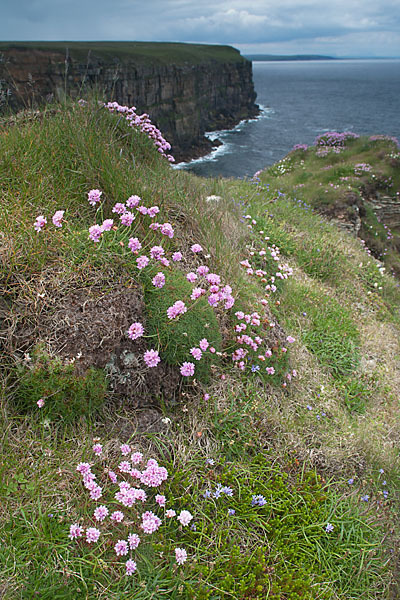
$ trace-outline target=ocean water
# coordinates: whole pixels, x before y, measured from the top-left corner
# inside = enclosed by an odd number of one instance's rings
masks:
[[[381,60],[350,60],[267,62],[253,62],[253,77],[257,94],[257,102],[261,107],[261,114],[255,119],[241,123],[233,129],[207,134],[212,139],[217,138],[224,143],[208,156],[176,166],[204,176],[245,177],[281,159],[298,143],[312,144],[316,136],[327,131],[351,131],[364,135],[385,134],[400,138],[400,59],[395,59]]]

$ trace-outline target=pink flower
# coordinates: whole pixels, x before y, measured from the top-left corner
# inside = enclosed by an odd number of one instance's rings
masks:
[[[40,231],[46,224],[47,223],[47,219],[42,215],[41,215],[37,217],[34,224],[34,227],[36,231]]]
[[[148,368],[156,367],[160,361],[162,359],[160,359],[158,351],[153,349],[146,351],[144,354],[144,360]]]
[[[90,491],[90,498],[94,500],[98,500],[102,495],[102,489],[100,486],[96,485],[92,487],[92,488]]]
[[[161,225],[160,230],[163,235],[165,235],[170,238],[173,238],[174,234],[174,231],[170,223],[165,223]]]
[[[206,351],[209,346],[209,343],[206,338],[203,338],[199,343],[200,348],[202,351]]]
[[[162,272],[158,272],[152,280],[153,285],[158,288],[162,288],[165,284],[165,276]]]
[[[150,250],[150,254],[153,259],[159,260],[165,253],[164,249],[160,246],[153,246]]]
[[[291,337],[293,336],[288,336],[286,339],[288,343],[293,343],[295,342],[295,338]]]
[[[190,376],[194,375],[195,367],[195,366],[193,363],[189,362],[184,362],[180,369],[180,372],[182,376]]]
[[[37,405],[40,409],[41,408],[44,406],[45,402],[46,401],[42,398],[41,398],[37,401]]]
[[[102,225],[101,226],[103,232],[106,231],[110,231],[113,226],[114,222],[113,219],[108,219],[104,220]]]
[[[119,463],[118,467],[121,472],[126,473],[130,473],[131,469],[131,464],[127,461],[123,461]]]
[[[63,227],[62,226],[63,217],[65,212],[64,210],[58,210],[60,211],[56,211],[52,218],[52,221],[55,226],[59,228]]]
[[[89,238],[95,242],[98,242],[103,232],[102,228],[98,225],[97,224],[92,226],[89,229]]]
[[[128,554],[128,543],[124,540],[118,540],[114,547],[115,552],[117,556],[122,556]]]
[[[137,211],[141,213],[142,215],[146,215],[148,211],[147,207],[146,207],[142,205],[137,207]]]
[[[172,518],[176,516],[176,514],[175,510],[171,509],[169,509],[165,512],[165,516],[168,518]]]
[[[149,224],[149,228],[153,230],[154,231],[160,228],[161,226],[162,225],[156,222]]]
[[[68,537],[72,540],[82,536],[83,534],[83,528],[81,527],[77,524],[72,524],[70,527],[69,533]]]
[[[175,548],[175,555],[177,564],[181,565],[182,564],[187,560],[187,554],[186,550],[178,547],[179,548]]]
[[[128,559],[126,562],[126,575],[131,575],[135,572],[137,567],[136,562],[131,559]]]
[[[152,206],[154,207],[150,207],[147,212],[148,216],[151,216],[149,217],[154,218],[157,213],[158,215],[159,211],[159,207],[157,206]]]
[[[131,212],[127,211],[129,212],[124,212],[120,217],[121,223],[126,226],[130,226],[134,220],[135,219],[135,215]]]
[[[146,511],[146,512],[142,514],[142,523],[140,526],[145,533],[151,534],[159,528],[161,524],[161,520],[155,514],[150,511]]]
[[[164,495],[160,495],[158,493],[155,497],[155,500],[158,505],[159,503],[159,506],[164,507],[166,503],[166,498]]]
[[[79,463],[76,468],[76,470],[82,474],[82,475],[87,474],[91,472],[91,465],[88,463]]]
[[[143,325],[139,322],[135,322],[130,326],[128,331],[128,335],[130,339],[135,340],[142,336],[143,336],[144,330],[144,329]],[[127,453],[129,453],[129,449]]]
[[[136,252],[142,248],[142,245],[138,238],[130,238],[128,242],[128,246],[131,250],[131,251],[135,253]]]
[[[132,550],[137,548],[140,542],[140,538],[137,534],[133,533],[134,534],[129,534],[128,537],[129,548]]]
[[[124,204],[120,203],[116,203],[111,211],[120,215],[121,215],[126,212],[126,207]]]
[[[133,464],[139,464],[143,459],[143,454],[140,452],[136,452],[131,455],[131,460]]]
[[[102,452],[102,445],[98,443],[93,446],[93,451],[96,455],[100,455]]]
[[[183,509],[177,518],[183,526],[187,526],[193,518],[193,517],[189,511]]]
[[[202,352],[200,348],[192,348],[190,351],[190,352],[194,359],[198,360],[199,361],[202,357]]]
[[[97,542],[100,536],[100,532],[97,528],[91,527],[86,529],[86,541],[89,543]]]
[[[159,260],[159,261],[162,265],[166,267],[170,266],[170,262],[167,258],[163,257],[162,256]]]
[[[126,202],[126,206],[129,208],[134,208],[138,206],[141,201],[141,199],[140,197],[136,195],[131,195]]]
[[[197,275],[196,273],[190,272],[186,275],[186,278],[189,282],[194,283],[194,281],[196,281],[198,276]]]
[[[127,444],[123,444],[120,446],[120,450],[122,454],[126,456],[127,455],[131,452],[131,447]],[[139,323],[137,323],[133,325],[142,325]]]
[[[172,306],[167,309],[167,315],[169,319],[173,319],[177,317],[178,315],[183,314],[187,311],[187,307],[186,307],[184,302],[179,300],[177,300]]]
[[[197,268],[197,270],[198,274],[203,277],[206,276],[209,271],[209,267],[204,265],[202,265]]]
[[[122,522],[124,518],[124,514],[120,511],[115,511],[111,514],[110,519],[118,523]]]
[[[96,521],[103,521],[105,518],[109,513],[107,506],[101,505],[97,507],[94,512],[94,517]]]
[[[174,252],[172,255],[172,260],[176,262],[181,261],[183,257],[182,253],[180,252]]]
[[[266,371],[268,374],[272,375],[276,372],[275,371],[274,367],[268,367],[267,366]]]
[[[201,245],[199,244],[195,244],[191,246],[191,251],[194,253],[199,253],[203,251],[203,249]]]
[[[193,288],[193,290],[191,295],[191,299],[194,300],[198,299],[201,295],[205,294],[205,289],[204,289],[200,287],[196,287],[198,288]]]
[[[102,193],[100,190],[96,189],[93,189],[88,192],[88,200],[91,205],[94,206],[101,201],[101,197]]]
[[[206,277],[207,281],[212,285],[220,285],[221,281],[221,280],[220,276],[214,273],[208,273]]]
[[[147,256],[143,255],[141,256],[140,256],[136,259],[137,267],[140,270],[146,267],[149,263],[149,259]]]

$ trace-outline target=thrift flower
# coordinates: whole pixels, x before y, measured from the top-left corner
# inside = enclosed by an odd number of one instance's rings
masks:
[[[180,369],[180,372],[182,376],[190,376],[194,375],[195,367],[195,366],[193,363],[189,362],[184,362]]]
[[[126,211],[126,207],[124,204],[120,203],[116,203],[111,211],[120,215],[124,214]]]
[[[93,446],[93,451],[96,455],[100,455],[102,452],[102,445],[98,443]]]
[[[191,355],[197,360],[199,361],[202,357],[202,351],[199,349],[201,348],[192,348],[190,351]]]
[[[196,281],[198,277],[196,273],[192,272],[188,272],[190,273],[187,273],[186,278],[190,283],[194,283],[194,281]]]
[[[172,256],[172,260],[176,262],[181,261],[183,257],[182,253],[180,252],[174,252]]]
[[[97,528],[91,527],[86,529],[86,541],[89,543],[97,542],[100,536],[100,532]]]
[[[149,258],[146,256],[142,255],[136,259],[137,267],[140,270],[146,267],[149,263]]]
[[[142,245],[138,238],[130,238],[128,242],[128,246],[131,250],[131,251],[135,253],[136,252],[142,248]]]
[[[144,330],[144,329],[143,325],[139,322],[135,322],[130,326],[128,331],[128,335],[130,339],[135,340],[140,337],[143,336]],[[131,449],[129,449],[127,453],[129,453]]]
[[[176,514],[175,510],[171,509],[168,509],[165,514],[166,517],[169,518],[174,518],[172,517],[176,516]]]
[[[40,231],[46,224],[47,223],[47,219],[42,215],[41,215],[37,217],[34,224],[34,227],[36,231]]]
[[[100,190],[96,189],[93,189],[88,192],[88,200],[91,205],[94,206],[101,201],[101,197],[102,193]]]
[[[193,518],[193,517],[189,511],[183,509],[177,518],[183,526],[187,526]]]
[[[131,455],[131,460],[133,464],[137,464],[141,462],[143,459],[143,454],[140,452],[136,452]]]
[[[152,284],[156,287],[158,288],[162,288],[165,284],[165,276],[162,272],[158,272],[154,277],[152,280]]]
[[[142,523],[140,526],[145,533],[151,534],[159,528],[161,524],[161,520],[155,514],[150,511],[146,511],[146,512],[142,514]]]
[[[153,259],[159,260],[165,253],[164,249],[160,246],[153,246],[150,250],[150,254]]]
[[[135,219],[135,215],[132,213],[128,211],[127,211],[120,216],[121,223],[126,226],[130,226],[134,220]]]
[[[114,547],[115,552],[117,556],[122,556],[128,554],[128,543],[124,540],[118,540]]]
[[[177,564],[181,565],[182,564],[187,560],[187,553],[185,549],[179,548],[175,548],[175,555]]]
[[[170,238],[173,238],[174,234],[174,231],[170,223],[165,223],[161,225],[160,230],[163,235],[165,235]]]
[[[173,319],[180,315],[181,314],[185,314],[183,313],[187,312],[187,308],[184,302],[180,300],[177,300],[172,306],[167,309],[167,315],[169,319]]]
[[[101,226],[101,227],[103,231],[110,231],[112,228],[114,223],[113,219],[108,219],[104,220],[102,225]]]
[[[131,449],[129,445],[128,444],[124,444],[120,446],[120,450],[121,452],[124,456],[128,455],[131,451]],[[136,323],[133,325],[141,325],[140,323]]]
[[[156,367],[160,361],[162,359],[160,359],[158,351],[152,349],[147,351],[146,351],[144,355],[144,360],[148,368]]]
[[[128,559],[125,566],[126,566],[126,575],[131,575],[135,572],[137,567],[136,562],[130,559]]]
[[[41,408],[44,406],[45,402],[46,401],[42,398],[41,398],[37,401],[37,405],[40,409]]]
[[[163,495],[156,495],[155,498],[156,503],[160,505],[158,506],[164,507],[166,503],[166,497]]]
[[[124,514],[120,511],[115,511],[111,514],[110,519],[118,523],[122,522],[124,518]]]
[[[203,249],[201,245],[199,244],[195,244],[191,246],[191,251],[194,253],[199,253],[203,251]]]
[[[83,528],[81,527],[77,524],[72,524],[70,527],[69,535],[68,536],[71,540],[80,537],[82,537],[83,533]]]
[[[96,521],[102,521],[106,518],[109,513],[107,506],[101,505],[97,507],[94,512],[94,517]]]
[[[58,210],[60,211],[56,211],[52,218],[52,221],[55,226],[59,228],[63,227],[62,226],[63,217],[65,212],[64,210]]]
[[[102,227],[98,225],[94,225],[89,228],[89,237],[92,241],[97,242],[98,242],[103,232]]]
[[[140,204],[141,200],[141,199],[139,196],[135,195],[131,196],[130,196],[126,202],[126,206],[129,208],[135,208]]]
[[[135,533],[131,534],[129,534],[128,537],[129,548],[132,550],[137,548],[140,542],[140,537]]]

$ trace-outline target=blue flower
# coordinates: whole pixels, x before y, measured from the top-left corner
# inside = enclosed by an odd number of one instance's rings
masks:
[[[368,502],[369,500],[369,495],[365,495],[361,497],[361,500],[365,502]]]
[[[206,490],[203,494],[203,497],[206,498],[210,498],[211,496],[211,492],[210,490]]]
[[[261,507],[265,505],[267,502],[264,496],[260,495],[253,495],[251,504],[252,506],[256,506],[257,505]]]
[[[221,492],[227,495],[228,496],[233,496],[233,489],[228,486],[224,486],[226,487],[221,488]]]
[[[333,531],[334,527],[334,525],[332,525],[332,524],[328,522],[326,525],[325,529],[326,533],[327,531],[328,533]]]
[[[228,511],[228,515],[231,516],[233,516],[235,513],[235,509],[229,509]]]

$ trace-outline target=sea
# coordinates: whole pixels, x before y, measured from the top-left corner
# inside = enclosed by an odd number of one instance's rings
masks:
[[[317,136],[328,131],[352,131],[361,135],[385,134],[400,139],[400,59],[350,60],[289,61],[277,62],[253,62],[253,76],[260,112],[259,117],[239,123],[234,129],[206,133],[207,137],[220,140],[222,145],[205,157],[176,165],[175,168],[188,170],[200,176],[213,177],[250,177],[257,171],[280,160],[298,143],[311,145]]]

